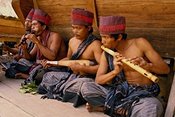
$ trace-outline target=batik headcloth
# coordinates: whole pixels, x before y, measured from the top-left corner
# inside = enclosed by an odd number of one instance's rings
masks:
[[[91,12],[84,9],[77,8],[73,8],[75,9],[72,9],[71,18],[71,23],[75,25],[82,25],[91,26],[93,22],[94,14]]]
[[[104,17],[100,17],[100,21],[99,28],[100,34],[116,34],[125,33],[125,17],[121,16],[102,16]]]
[[[39,9],[35,9],[34,14],[32,20],[36,20],[41,22],[47,25],[48,25],[51,19],[49,15],[43,11]]]

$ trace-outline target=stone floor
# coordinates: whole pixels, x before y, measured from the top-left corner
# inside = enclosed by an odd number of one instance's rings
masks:
[[[108,117],[108,116],[102,113],[94,112],[90,113],[86,110],[84,106],[78,108],[74,108],[71,103],[64,103],[56,100],[46,99],[40,99],[41,95],[37,94],[36,95],[28,94],[23,94],[19,92],[20,85],[23,80],[21,79],[11,79],[5,78],[4,73],[0,67],[0,117]],[[175,117],[175,110],[174,112],[175,107],[175,103],[174,99],[175,95],[175,85],[172,85],[168,103],[166,111],[164,117]],[[175,76],[174,74],[174,79],[173,84],[175,84]]]
[[[74,108],[71,103],[66,103],[60,102],[56,100],[44,99],[40,99],[41,95],[23,94],[19,93],[19,91],[20,83],[24,80],[14,79],[6,79],[3,72],[1,72],[0,75],[1,82],[0,83],[0,117],[107,117],[109,116],[102,114],[104,113],[89,113],[85,108],[85,106],[80,107],[78,108]]]

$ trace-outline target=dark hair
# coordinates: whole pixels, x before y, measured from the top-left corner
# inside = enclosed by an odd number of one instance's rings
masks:
[[[37,20],[41,25],[42,26],[46,25],[46,30],[50,29],[49,28],[46,24],[42,22]]]
[[[126,40],[127,36],[127,34],[125,33],[121,33],[123,41],[124,40]],[[120,34],[112,34],[109,36],[114,37],[115,40],[117,40],[119,35]]]
[[[88,30],[89,34],[93,33],[93,27],[91,25],[89,32]],[[90,26],[85,26],[87,28]]]

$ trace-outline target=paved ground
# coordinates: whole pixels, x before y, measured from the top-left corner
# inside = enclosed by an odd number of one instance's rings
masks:
[[[24,80],[10,79],[5,79],[3,73],[0,73],[0,79],[2,80],[0,83],[0,117],[107,117],[109,116],[102,114],[104,113],[91,113],[87,112],[87,111],[84,106],[83,106],[79,108],[74,108],[71,103],[66,103],[60,102],[56,100],[40,99],[41,95],[21,94],[19,91],[20,83]]]
[[[89,113],[85,108],[85,106],[80,107],[78,108],[74,108],[71,103],[64,103],[56,100],[44,99],[40,99],[41,95],[23,94],[19,93],[19,90],[21,82],[23,82],[23,80],[15,79],[8,79],[4,77],[4,72],[1,71],[1,66],[0,69],[0,117],[108,117],[108,116],[102,113]],[[175,87],[173,87],[171,92],[172,92],[169,98],[170,102],[167,104],[169,105],[166,110],[166,114],[165,117],[171,117],[168,115],[175,113],[173,109],[174,107],[174,93]],[[174,76],[174,83],[175,81],[175,74]]]

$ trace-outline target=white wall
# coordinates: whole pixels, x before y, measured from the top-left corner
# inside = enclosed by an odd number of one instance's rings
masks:
[[[13,0],[0,0],[0,15],[8,16],[17,17],[17,16],[13,9],[11,5],[11,1]]]

